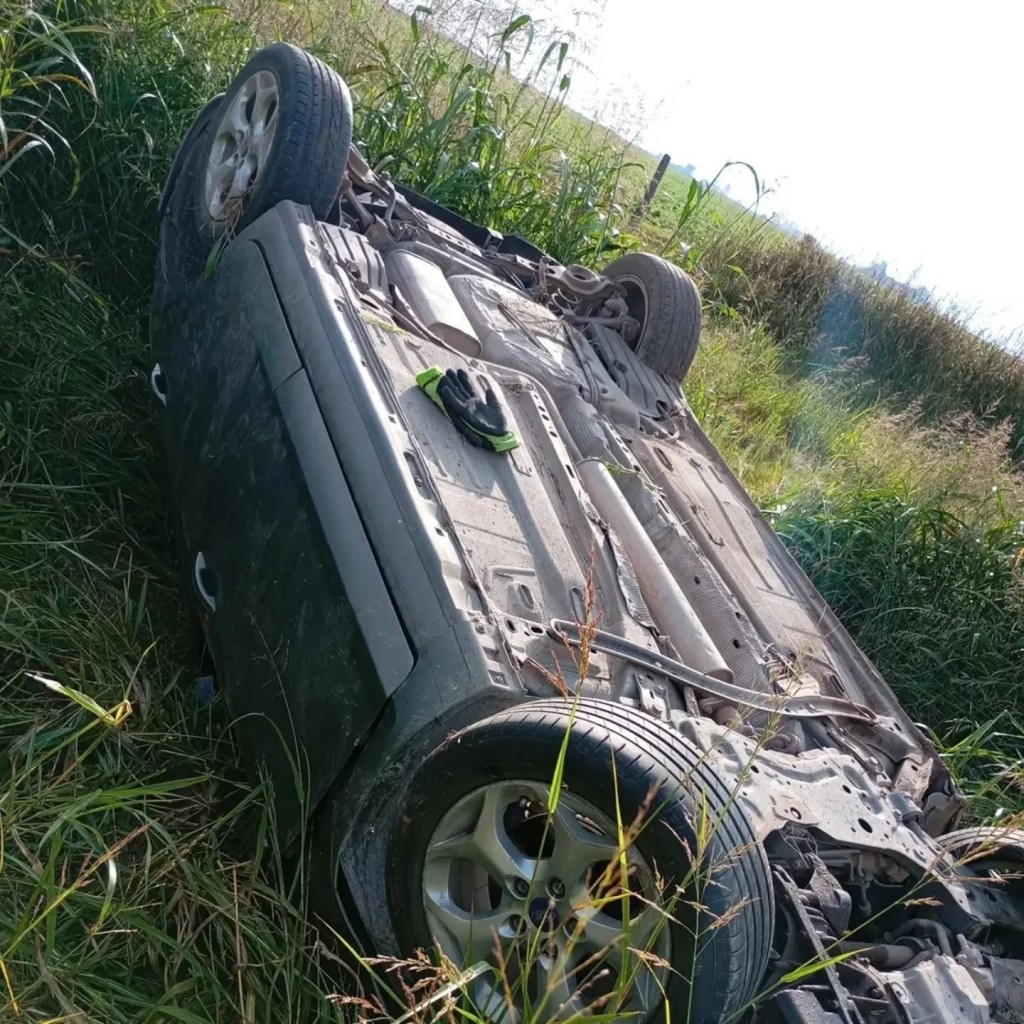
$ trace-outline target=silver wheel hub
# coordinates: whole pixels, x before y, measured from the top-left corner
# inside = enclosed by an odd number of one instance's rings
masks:
[[[509,1007],[505,985],[493,971],[477,977],[469,990],[477,1008],[491,1020],[517,1021],[526,1007],[541,1019],[565,1018],[587,1012],[645,1012],[659,1003],[671,953],[667,914],[652,870],[635,848],[626,849],[625,885],[615,823],[587,801],[563,790],[554,813],[548,814],[549,786],[538,782],[511,780],[483,786],[459,800],[443,817],[430,839],[423,875],[423,900],[432,936],[445,954],[461,967],[485,961],[503,971],[514,1005]]]
[[[204,181],[204,203],[210,218],[216,222],[230,222],[240,215],[246,199],[265,171],[278,121],[279,89],[276,77],[270,71],[262,70],[255,73],[246,80],[224,109],[214,135]]]

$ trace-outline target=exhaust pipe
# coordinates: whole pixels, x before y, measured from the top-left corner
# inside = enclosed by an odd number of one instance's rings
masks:
[[[725,682],[732,682],[733,675],[689,602],[601,460],[588,457],[576,466],[587,492],[604,521],[615,531],[635,569],[643,596],[659,627],[670,637],[677,649],[681,660],[689,667]]]

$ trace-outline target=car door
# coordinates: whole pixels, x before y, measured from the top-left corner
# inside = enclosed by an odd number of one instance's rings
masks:
[[[171,487],[178,513],[179,546],[227,698],[243,757],[255,775],[265,770],[274,783],[279,827],[291,833],[341,770],[414,660],[322,420],[260,249],[242,238],[227,248],[210,277],[195,283],[154,328],[154,346],[160,358],[167,400],[165,413]],[[389,636],[389,642],[368,647],[364,633],[370,627]]]

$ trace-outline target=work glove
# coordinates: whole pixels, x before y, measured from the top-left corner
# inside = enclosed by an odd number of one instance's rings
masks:
[[[492,389],[488,388],[483,399],[479,397],[465,369],[442,371],[436,366],[417,374],[416,383],[446,415],[472,445],[497,452],[507,452],[520,444],[515,434],[508,431],[504,413]]]

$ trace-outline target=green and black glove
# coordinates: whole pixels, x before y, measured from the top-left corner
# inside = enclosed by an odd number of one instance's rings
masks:
[[[416,383],[445,414],[462,434],[475,446],[498,452],[506,452],[518,447],[519,441],[515,434],[508,431],[504,413],[493,391],[488,387],[483,400],[478,396],[466,371],[462,369],[443,372],[436,366],[417,374]]]

